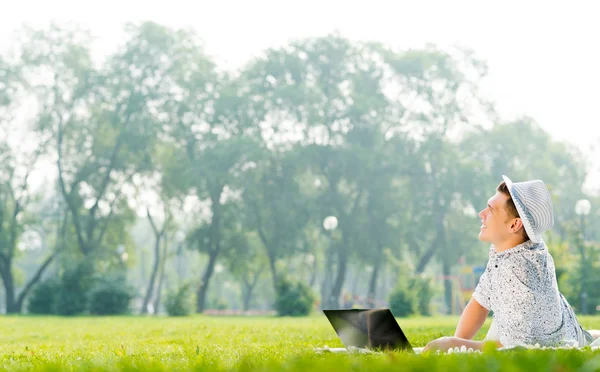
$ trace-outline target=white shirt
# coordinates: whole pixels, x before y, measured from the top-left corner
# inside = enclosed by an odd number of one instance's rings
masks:
[[[530,240],[498,254],[491,245],[488,264],[473,294],[473,298],[482,306],[493,312],[495,329],[499,340],[505,348],[523,345],[555,346],[578,345],[578,330],[579,324],[570,306],[558,290],[553,259],[544,242],[534,243]]]

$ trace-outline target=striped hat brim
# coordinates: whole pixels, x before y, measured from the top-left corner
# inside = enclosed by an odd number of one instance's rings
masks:
[[[532,242],[537,243],[541,241],[541,235],[535,233],[530,220],[525,212],[525,209],[518,195],[515,195],[513,191],[513,183],[507,176],[503,175],[503,179],[506,184],[512,199],[514,203],[525,230],[529,238]]]

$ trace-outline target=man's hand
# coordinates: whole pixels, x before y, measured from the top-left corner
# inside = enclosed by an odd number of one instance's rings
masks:
[[[483,350],[484,345],[484,341],[476,341],[455,337],[443,337],[432,341],[425,346],[422,351],[423,352],[441,350],[439,351],[445,352],[449,349],[452,348],[465,346],[468,349],[479,350]],[[495,347],[503,347],[499,342],[495,342]]]
[[[444,337],[436,339],[430,342],[423,348],[423,352],[430,351],[434,352],[439,350],[445,353],[449,349],[455,347],[458,339],[455,337]]]

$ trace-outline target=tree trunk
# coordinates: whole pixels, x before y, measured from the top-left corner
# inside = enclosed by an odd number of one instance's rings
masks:
[[[211,193],[211,209],[213,214],[209,234],[209,260],[197,292],[197,305],[196,312],[201,313],[205,310],[206,302],[206,296],[208,291],[210,280],[213,274],[217,258],[220,252],[220,233],[221,211],[220,197],[222,193],[223,187],[219,186],[215,192]]]
[[[154,292],[154,286],[159,268],[160,260],[160,246],[161,236],[157,236],[155,241],[154,250],[154,260],[153,267],[147,288],[146,294],[143,301],[141,312],[141,314],[147,314],[148,312],[147,308],[152,296]]]
[[[330,301],[331,285],[331,276],[334,257],[334,252],[333,247],[334,246],[330,245],[327,250],[327,255],[324,269],[324,273],[325,273],[321,288],[321,309],[330,309],[331,307]]]
[[[427,265],[433,257],[438,247],[437,246],[438,242],[438,238],[436,237],[433,241],[430,247],[424,254],[420,259],[417,265],[416,269],[416,273],[419,274],[423,273],[424,270]]]
[[[444,259],[442,271],[445,278],[444,283],[445,300],[448,310],[448,314],[452,314],[453,305],[452,286],[452,282],[449,278],[450,274],[450,266]]]
[[[359,269],[355,267],[354,267],[348,272],[350,273],[350,277],[354,278],[350,289],[349,292],[350,295],[354,295],[359,292],[358,291],[358,283],[363,281],[362,276],[363,272]]]
[[[445,245],[445,230],[444,223],[446,212],[446,206],[441,206],[437,192],[434,201],[434,212],[436,228],[436,234],[429,249],[421,258],[417,266],[416,271],[419,274],[423,272],[426,266],[433,257],[435,253],[440,251],[440,245]]]
[[[255,280],[252,282],[245,281],[242,288],[243,292],[243,311],[248,311],[250,308],[252,296],[253,293],[255,288],[258,281]]]
[[[242,283],[243,307],[243,311],[248,311],[250,307],[252,295],[257,285],[261,275],[264,270],[264,266],[261,265],[259,269],[254,275],[252,281],[244,279]]]
[[[316,254],[315,257],[309,279],[309,285],[312,289],[313,288],[316,280],[318,269],[318,260]]]
[[[25,299],[27,295],[31,289],[41,278],[44,272],[50,265],[50,264],[58,253],[54,253],[47,258],[34,275],[29,281],[19,295],[16,302],[15,307],[15,312],[20,313],[22,312],[22,307]]]
[[[249,284],[245,283],[244,282],[242,291],[243,299],[243,311],[248,311],[250,307],[251,297],[252,293],[252,289]]]
[[[157,290],[154,304],[155,314],[158,314],[161,302],[162,286],[164,282],[165,276],[165,266],[166,266],[168,246],[167,241],[168,241],[166,235],[165,236],[163,243],[162,259],[161,261],[160,272],[158,282]]]
[[[374,306],[375,302],[377,286],[377,282],[381,264],[382,258],[381,256],[382,254],[381,250],[378,250],[377,256],[370,279],[368,292],[367,297],[369,305]]]
[[[15,300],[14,281],[11,264],[11,259],[1,262],[0,263],[0,275],[3,281],[5,290],[6,314],[13,314],[18,312],[17,305]]]
[[[218,251],[211,250],[209,256],[209,261],[205,270],[204,274],[202,278],[202,282],[199,287],[197,294],[197,305],[196,312],[201,313],[205,310],[206,302],[206,297],[208,290],[210,280],[214,271],[215,264],[218,255]]]
[[[271,273],[274,292],[276,295],[277,293],[277,285],[278,277],[276,267],[276,259],[274,255],[271,250],[267,248],[267,253],[269,261],[269,265]]]
[[[344,239],[344,244],[340,245],[337,250],[338,254],[338,264],[336,278],[331,292],[330,299],[330,306],[332,307],[339,308],[339,300],[342,288],[344,284],[347,269],[348,255],[344,253],[344,248],[348,246],[346,239]]]
[[[5,310],[7,314],[21,313],[25,299],[32,288],[41,278],[46,270],[62,248],[57,247],[55,252],[44,260],[33,276],[26,284],[20,294],[16,298],[16,293],[14,285],[14,277],[12,271],[12,257],[0,256],[0,277],[1,277],[5,288],[6,306]],[[66,226],[66,220],[67,216],[65,216],[65,220],[63,226]]]
[[[340,217],[342,229],[342,240],[341,244],[338,244],[336,252],[338,253],[338,266],[335,281],[330,295],[329,302],[330,307],[339,308],[339,301],[341,292],[344,285],[347,270],[348,256],[350,253],[350,241],[351,231],[356,212],[364,191],[364,188],[360,188],[358,194],[354,200],[351,211],[348,216],[343,216],[343,213],[339,212],[343,210],[342,204],[338,204],[337,208],[333,208],[337,210]],[[330,191],[332,196],[335,195],[334,198],[339,200],[339,194],[336,193],[337,182],[333,183],[330,183]]]

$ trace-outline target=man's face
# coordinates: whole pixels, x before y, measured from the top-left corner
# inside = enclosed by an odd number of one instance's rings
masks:
[[[497,244],[505,241],[510,238],[511,232],[513,234],[515,218],[509,218],[506,206],[509,197],[501,192],[497,192],[494,196],[488,200],[488,206],[479,213],[482,223],[480,228],[479,239],[482,241],[489,242],[493,244]]]

